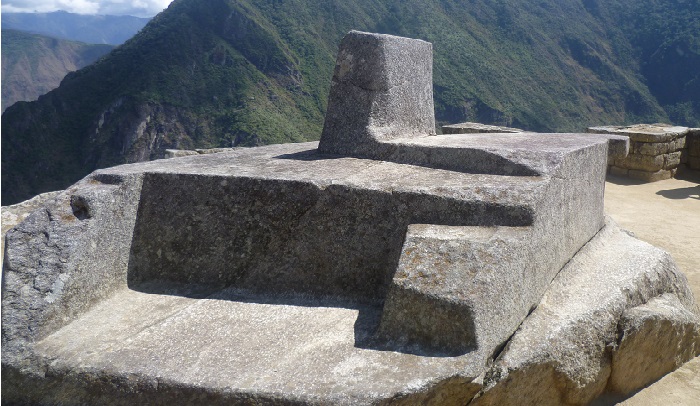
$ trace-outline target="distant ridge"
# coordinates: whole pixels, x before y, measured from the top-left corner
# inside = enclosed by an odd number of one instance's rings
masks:
[[[150,19],[131,16],[97,15],[85,15],[58,11],[49,13],[2,13],[1,17],[3,29],[12,29],[91,44],[105,44],[118,45],[123,43],[134,35],[147,24]]]
[[[671,121],[677,125],[700,126],[700,92],[693,91],[699,82],[697,66],[700,12],[696,1],[658,2],[651,0],[547,0],[458,2],[451,0],[298,0],[294,2],[272,0],[176,0],[139,33],[98,62],[66,77],[60,87],[32,103],[16,103],[2,115],[2,204],[19,201],[45,191],[64,188],[97,168],[164,157],[165,148],[187,149],[258,145],[319,139],[337,48],[342,36],[352,29],[423,39],[433,43],[435,111],[438,125],[470,121],[544,132],[582,131],[592,125]],[[667,86],[656,86],[652,78],[659,76]],[[683,91],[663,93],[658,92],[672,87]]]
[[[31,34],[16,30],[2,29],[2,110],[19,101],[32,101],[58,86],[67,73],[77,70],[93,62],[113,49],[113,45],[92,44],[53,38],[35,34]]]

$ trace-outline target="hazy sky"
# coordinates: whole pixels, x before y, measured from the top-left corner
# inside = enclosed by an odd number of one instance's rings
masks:
[[[142,17],[151,17],[158,13],[168,6],[172,0],[3,0],[1,8],[2,12],[48,12],[62,10],[74,13],[91,14],[130,15]]]

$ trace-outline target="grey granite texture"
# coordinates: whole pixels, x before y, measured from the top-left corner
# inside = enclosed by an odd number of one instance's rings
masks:
[[[483,372],[484,365],[536,303],[558,270],[602,225],[602,198],[606,141],[571,135],[545,143],[545,136],[530,144],[496,139],[490,153],[530,165],[543,176],[509,176],[467,173],[384,161],[318,154],[315,143],[279,145],[122,166],[98,171],[57,197],[55,204],[37,212],[8,233],[3,318],[3,364],[10,374],[44,374],[50,351],[38,355],[32,346],[73,321],[79,326],[86,311],[125,288],[154,295],[168,295],[162,286],[199,286],[205,292],[217,292],[228,287],[245,290],[262,302],[285,296],[309,298],[372,308],[367,327],[351,342],[370,352],[388,350],[420,359],[441,350],[446,360],[462,355],[461,367],[443,373],[423,371],[428,378],[417,388],[458,375],[470,381]],[[481,340],[476,350],[460,347],[461,343],[448,343],[441,349],[417,340],[398,342],[373,334],[378,325],[391,319],[392,300],[384,301],[388,291],[396,286],[393,278],[409,224],[427,224],[464,230],[525,228],[533,236],[527,240],[551,248],[531,261],[544,267],[533,275],[530,267],[504,276],[503,288],[517,291],[506,299],[510,308],[501,309],[499,299],[478,304],[478,292],[464,293],[462,306],[481,306],[475,332]],[[380,400],[417,392],[409,385],[377,396]],[[582,171],[580,166],[593,162],[598,170]],[[439,301],[426,301],[419,297],[417,302],[439,307]],[[492,318],[504,316],[502,324],[485,317],[492,311]],[[455,141],[445,137],[445,143],[456,149]],[[545,160],[537,165],[533,163],[537,154]]]
[[[424,41],[388,35],[351,31],[343,39],[340,45],[330,91],[327,111],[319,148],[321,152],[339,154],[355,154],[374,150],[376,142],[398,138],[435,134],[432,73],[432,44]]]
[[[2,206],[2,210],[1,215],[2,219],[1,224],[2,238],[1,240],[0,251],[4,253],[5,235],[9,230],[26,219],[30,214],[40,208],[45,207],[48,202],[52,200],[63,191],[55,191],[53,192],[47,192],[36,196],[26,201],[10,206]],[[3,262],[0,258],[0,264]]]
[[[668,292],[688,314],[696,312],[691,294],[668,254],[631,238],[610,224],[604,229],[603,198],[606,166],[614,137],[567,134],[432,135],[430,43],[352,31],[342,43],[322,142],[239,149],[122,166],[96,171],[34,212],[7,234],[2,291],[2,402],[34,404],[143,404],[370,405],[464,405],[480,392],[477,402],[505,401],[586,403],[606,389],[617,330],[629,332],[619,348],[635,348],[635,331],[658,331],[657,321],[676,320],[672,313],[657,312],[659,319],[622,314]],[[686,345],[674,354],[682,358],[695,350]],[[652,375],[639,375],[641,384]]]
[[[533,238],[531,227],[461,227],[438,225],[414,224],[409,226],[398,267],[394,276],[385,304],[379,334],[403,347],[414,345],[419,350],[456,355],[483,348],[493,350],[506,339],[502,336],[512,334],[512,324],[519,324],[520,314],[513,309],[529,310],[522,294],[523,276],[529,277],[528,261],[531,256],[523,242]]]
[[[56,197],[53,201],[33,213],[22,223],[7,233],[3,266],[2,321],[3,357],[12,345],[40,339],[68,323],[96,303],[108,296],[117,286],[125,286],[128,258],[139,199],[140,175],[132,176],[93,174]]]
[[[683,343],[692,345],[681,348],[672,346],[657,350],[672,353],[679,358],[690,359],[698,350],[696,343],[698,309],[685,277],[678,269],[668,253],[632,237],[608,220],[606,227],[574,256],[554,280],[537,307],[519,328],[484,379],[484,388],[472,405],[497,405],[512,404],[535,405],[586,405],[605,392],[612,371],[626,369],[635,355],[638,365],[655,367],[656,355],[652,350],[641,351],[633,356],[624,336],[618,337],[618,331],[633,330],[627,320],[637,307],[647,303],[652,306],[657,297],[673,298],[665,302],[668,308],[665,314],[656,311],[656,323],[647,316],[645,328],[658,332],[667,324],[675,325],[679,328],[665,333],[669,336],[675,336],[679,329],[685,328],[691,337]],[[640,388],[656,379],[651,373],[633,374],[636,378],[623,388],[627,392]],[[633,346],[640,347],[639,342],[654,336],[636,336]],[[617,389],[619,384],[612,380],[611,385]],[[682,326],[678,314],[685,316]],[[651,342],[647,342],[646,347],[657,347]]]
[[[683,304],[676,295],[666,293],[651,300],[644,304],[625,311],[618,325],[619,342],[612,355],[612,368],[608,389],[613,392],[627,394],[644,387],[649,382],[653,382],[679,367],[684,363],[700,354],[700,316],[688,309],[689,303]]]

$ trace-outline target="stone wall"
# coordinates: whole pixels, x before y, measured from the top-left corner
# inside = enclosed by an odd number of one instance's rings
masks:
[[[690,129],[686,137],[686,147],[681,157],[681,163],[686,165],[688,169],[696,170],[700,170],[700,128],[694,128]]]
[[[614,175],[623,176],[650,182],[672,178],[679,169],[683,169],[686,165],[691,169],[700,169],[700,143],[699,138],[700,130],[662,124],[640,124],[631,126],[613,126],[591,127],[586,130],[590,133],[598,133],[624,135],[630,137],[630,148],[628,157],[619,157],[609,162],[609,172]],[[692,155],[689,147],[688,138],[693,146]]]

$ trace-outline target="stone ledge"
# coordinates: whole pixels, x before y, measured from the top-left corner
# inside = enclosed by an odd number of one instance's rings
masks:
[[[517,128],[515,128],[483,124],[472,122],[466,122],[457,124],[445,125],[441,127],[443,134],[464,134],[487,133],[520,133],[525,131]]]
[[[379,330],[379,336],[402,347],[413,346],[439,354],[461,354],[480,348],[495,348],[502,344],[517,326],[529,309],[520,302],[529,295],[522,291],[522,273],[529,277],[532,272],[528,242],[536,239],[530,227],[458,227],[414,224],[409,226],[396,272],[389,289]],[[520,312],[512,312],[505,309],[520,309]]]
[[[632,142],[649,143],[659,143],[672,141],[687,134],[689,130],[687,127],[673,126],[666,124],[639,124],[628,126],[605,126],[589,127],[586,132],[591,133],[627,135]]]

